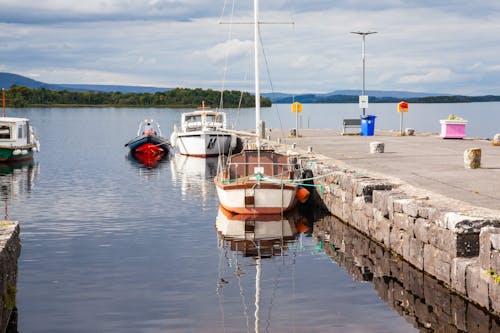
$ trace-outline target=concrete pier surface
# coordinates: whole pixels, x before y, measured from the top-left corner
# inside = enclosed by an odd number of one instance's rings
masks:
[[[406,262],[440,280],[446,287],[500,318],[500,146],[493,146],[489,140],[469,139],[444,139],[435,134],[423,134],[412,136],[400,136],[398,132],[376,132],[374,136],[341,136],[337,130],[302,130],[300,138],[290,138],[273,129],[269,143],[281,151],[286,149],[288,153],[297,155],[299,164],[312,170],[318,199],[313,203],[317,209],[325,209],[344,222],[403,258]],[[475,151],[474,158],[481,156],[480,168],[472,168],[467,152]],[[493,331],[498,331],[498,326],[495,322]],[[480,164],[475,160],[474,167]]]
[[[307,152],[312,146],[312,154],[321,154],[333,164],[356,169],[375,175],[379,174],[384,177],[398,179],[420,189],[442,195],[443,197],[462,201],[463,205],[462,209],[480,207],[498,211],[500,217],[500,146],[491,145],[491,141],[480,139],[444,139],[435,134],[417,134],[413,136],[400,136],[399,131],[376,131],[374,136],[346,135],[340,135],[340,131],[328,129],[300,129],[298,138],[287,137],[288,133],[283,133],[279,130],[271,129],[271,140],[282,137],[286,137],[285,142],[290,145],[294,143],[300,152]],[[471,148],[480,148],[482,152],[481,157],[481,167],[477,169],[465,169],[464,164],[464,151]],[[375,141],[384,143],[385,148],[383,153],[370,153],[370,143]]]

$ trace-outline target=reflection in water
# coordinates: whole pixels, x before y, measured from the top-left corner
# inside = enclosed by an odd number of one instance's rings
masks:
[[[316,239],[319,247],[323,249],[333,260],[350,273],[354,280],[361,281],[370,281],[381,298],[400,314],[408,322],[423,332],[500,332],[500,324],[498,319],[488,314],[442,286],[437,280],[428,276],[392,254],[387,250],[354,229],[346,225],[334,217],[327,217],[315,223],[313,235]]]
[[[9,219],[8,210],[9,202],[20,200],[31,192],[34,186],[35,179],[38,174],[38,164],[31,160],[16,163],[0,164],[0,198],[4,205],[3,219]],[[15,247],[7,247],[7,251],[3,254],[1,270],[1,283],[4,287],[4,290],[10,290],[4,286],[13,284],[16,287],[17,273],[17,263],[14,269],[12,260],[5,257],[16,258],[20,257],[19,248],[14,251]],[[17,332],[17,309],[15,306],[10,313],[9,321],[6,328],[4,327],[5,332],[10,333]],[[6,291],[2,297],[5,304],[5,298],[9,291]],[[13,301],[15,305],[15,291]],[[5,323],[2,317],[2,325]],[[4,316],[6,310],[4,308]]]
[[[145,180],[145,181],[158,180],[161,175],[161,170],[164,166],[168,164],[169,155],[168,155],[161,159],[156,161],[152,164],[146,161],[142,161],[137,159],[133,154],[129,152],[125,157],[130,161],[132,165],[136,167],[141,178]]]
[[[237,280],[242,299],[244,316],[247,332],[251,330],[250,302],[246,300],[242,280],[255,266],[255,287],[253,311],[254,332],[260,332],[261,318],[262,313],[267,314],[266,327],[265,331],[269,331],[274,292],[267,306],[267,311],[261,310],[263,293],[261,295],[262,265],[262,259],[268,259],[279,255],[283,260],[286,255],[285,251],[289,249],[289,241],[294,241],[297,233],[295,224],[296,216],[292,214],[286,216],[276,215],[236,215],[220,207],[216,220],[216,229],[218,233],[220,255],[217,291],[220,300],[221,312],[224,328],[224,307],[223,301],[224,287],[231,282],[224,277],[222,270],[224,265],[223,260],[227,260],[226,265],[234,269],[234,275]],[[242,258],[238,258],[241,253]]]
[[[34,186],[34,182],[39,172],[38,164],[32,160],[24,161],[12,164],[12,163],[7,164],[1,163],[0,166],[0,199],[4,204],[4,218],[8,220],[8,204],[10,201],[19,200],[20,198],[29,194]]]
[[[201,199],[203,203],[207,202],[208,196],[214,194],[213,179],[217,172],[218,157],[207,157],[207,158],[187,156],[176,153],[171,158],[172,179],[173,183],[180,183],[182,196],[187,198],[191,195],[201,196]]]
[[[162,161],[166,153],[162,152],[156,155],[152,154],[142,154],[130,152],[129,151],[128,158],[135,161],[141,164],[148,168],[153,168],[157,167],[159,163]]]

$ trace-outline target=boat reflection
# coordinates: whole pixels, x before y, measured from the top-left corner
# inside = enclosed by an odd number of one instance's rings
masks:
[[[268,285],[261,286],[261,279],[266,280],[270,278],[263,275],[263,271],[269,272],[276,269],[275,265],[281,267],[277,270],[282,271],[283,265],[271,263],[263,270],[263,259],[271,261],[272,257],[280,257],[283,264],[286,257],[294,259],[294,256],[287,256],[287,251],[292,249],[297,233],[297,229],[295,225],[297,218],[296,212],[286,215],[238,215],[219,207],[215,226],[218,234],[221,263],[218,280],[217,293],[220,299],[221,313],[224,319],[224,311],[223,296],[225,289],[229,287],[236,278],[243,304],[245,321],[247,333],[251,330],[249,310],[253,306],[246,301],[243,285],[247,284],[249,289],[255,292],[253,308],[254,320],[253,326],[254,332],[261,332],[261,313],[267,314],[267,326],[270,321],[273,303],[274,291],[269,302],[264,296],[269,287]],[[231,276],[226,276],[222,269],[222,259],[227,259],[225,266],[234,268],[234,273],[230,273]],[[255,267],[255,280],[251,278],[250,274],[244,279],[247,273],[252,273]],[[233,307],[228,311],[234,311]]]
[[[166,159],[163,158],[168,156],[168,154],[160,153],[154,155],[152,154],[143,154],[131,152],[130,151],[127,155],[128,159],[133,162],[137,164],[137,166],[141,167],[145,167],[150,169],[160,167],[165,160]]]
[[[206,157],[208,158],[187,156],[177,153],[170,157],[170,161],[172,173],[172,182],[175,184],[179,184],[181,188],[181,193],[183,197],[192,196],[201,197],[203,203],[206,203],[210,199],[215,198],[215,189],[213,185],[213,179],[217,172],[218,157]]]
[[[313,235],[317,242],[319,247],[343,268],[350,273],[354,280],[372,283],[376,291],[383,300],[409,323],[422,332],[497,332],[500,327],[500,321],[446,288],[435,279],[427,275],[396,256],[386,249],[336,218],[330,216],[315,222]]]
[[[30,193],[34,186],[36,177],[39,173],[38,163],[31,160],[24,161],[20,161],[15,163],[0,163],[0,200],[4,202],[4,216],[6,220],[8,217],[8,212],[7,210],[8,202],[18,200],[22,197]]]
[[[282,250],[286,249],[286,245],[282,247],[277,245],[286,244],[287,241],[294,240],[297,233],[295,222],[299,219],[295,212],[283,216],[278,214],[274,215],[242,215],[232,213],[220,206],[216,220],[216,229],[222,241],[229,241],[230,246],[232,251],[238,251],[245,256],[263,256],[267,257],[279,254]]]

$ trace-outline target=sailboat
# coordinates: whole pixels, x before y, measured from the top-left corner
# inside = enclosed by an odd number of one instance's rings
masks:
[[[296,204],[296,193],[299,185],[295,180],[295,166],[290,160],[288,156],[278,153],[272,149],[264,149],[261,144],[262,133],[261,128],[260,107],[259,44],[260,40],[259,23],[259,11],[258,0],[254,0],[254,20],[255,94],[255,110],[256,120],[255,147],[247,147],[240,153],[228,156],[226,164],[220,170],[214,180],[220,203],[227,210],[239,214],[279,214],[292,209]]]

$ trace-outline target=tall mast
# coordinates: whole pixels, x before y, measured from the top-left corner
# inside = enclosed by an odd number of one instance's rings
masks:
[[[2,113],[3,117],[6,117],[6,103],[5,94],[5,90],[6,89],[2,88]]]
[[[254,0],[254,56],[255,62],[254,66],[255,72],[255,100],[256,122],[256,144],[258,149],[260,147],[261,129],[260,123],[261,119],[260,93],[259,54],[260,33],[259,24],[259,4],[258,0]]]

